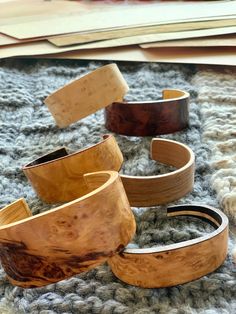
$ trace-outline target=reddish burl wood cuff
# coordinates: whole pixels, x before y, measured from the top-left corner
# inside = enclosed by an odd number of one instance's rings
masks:
[[[189,93],[181,90],[171,89],[162,91],[163,99],[154,101],[132,102],[115,102],[107,107],[105,110],[105,125],[108,130],[119,134],[131,136],[148,136],[172,133],[182,130],[188,126],[189,116]]]

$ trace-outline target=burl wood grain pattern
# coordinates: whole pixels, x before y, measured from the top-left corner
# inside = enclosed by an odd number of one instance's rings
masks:
[[[32,216],[25,201],[21,199],[0,210],[0,255],[1,263],[11,283],[26,288],[42,286],[59,281],[95,267],[104,262],[125,247],[132,238],[135,232],[135,221],[121,181],[117,172],[110,171],[88,174],[83,177],[91,192],[69,203],[34,216]]]
[[[111,170],[119,171],[123,161],[123,157],[115,138],[111,135],[104,135],[102,141],[92,146],[68,155],[66,149],[62,148],[37,159],[23,167],[23,171],[31,183],[40,198],[48,203],[54,203],[71,201],[89,192],[88,187],[85,183],[83,175],[87,173],[100,171]]]
[[[166,134],[182,130],[188,126],[189,116],[189,93],[180,90],[176,90],[163,90],[163,99],[161,100],[140,102],[116,102],[105,108],[105,125],[107,129],[113,132],[125,135],[134,136],[148,136]]]
[[[143,177],[143,176],[120,175],[125,188],[131,206],[150,206],[164,204],[181,198],[192,190],[194,182],[194,177],[195,161],[194,154],[189,147],[181,143],[175,141],[162,139],[153,139],[151,145],[151,156],[153,160],[160,162],[164,164],[173,166],[177,168],[175,171],[160,175]]]
[[[206,220],[214,226],[216,230],[204,236],[191,240],[165,246],[141,249],[127,249],[109,259],[108,262],[113,272],[118,278],[127,283],[133,285],[148,288],[154,288],[167,287],[185,283],[199,278],[217,269],[224,261],[227,255],[228,239],[228,219],[221,211],[207,206],[181,205],[172,207],[167,209],[169,216],[184,215],[194,216]]]
[[[65,127],[93,113],[100,109],[104,108],[114,102],[122,100],[129,88],[116,64],[110,64],[99,68],[80,78],[64,86],[47,97],[44,101],[59,127]]]

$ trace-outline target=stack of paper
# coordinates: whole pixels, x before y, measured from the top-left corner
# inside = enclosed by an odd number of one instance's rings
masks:
[[[113,3],[78,1],[68,1],[58,0],[50,1],[36,0],[32,1],[26,0],[8,1],[0,1],[0,58],[20,56],[48,56],[56,58],[101,59],[136,61],[154,61],[169,62],[219,64],[236,65],[236,1],[217,1],[177,2],[149,2]]]

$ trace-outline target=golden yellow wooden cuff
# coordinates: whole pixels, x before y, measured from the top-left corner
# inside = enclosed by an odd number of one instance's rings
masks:
[[[180,205],[167,208],[167,216],[194,216],[207,221],[214,226],[216,230],[201,237],[191,240],[169,245],[150,248],[138,249],[126,249],[122,252],[112,257],[108,262],[113,272],[118,278],[127,283],[133,285],[148,288],[154,288],[167,287],[185,283],[199,278],[217,269],[224,261],[227,255],[228,239],[228,219],[220,210],[204,205]]]
[[[95,267],[102,263],[125,247],[132,238],[135,232],[135,221],[121,181],[117,172],[109,171],[88,174],[84,176],[85,183],[88,185],[89,193],[69,203],[34,216],[33,217],[25,201],[21,199],[0,210],[0,255],[1,263],[11,283],[25,288],[41,286],[59,281]]]
[[[70,83],[59,89],[47,97],[44,101],[59,127],[65,127],[95,112],[100,109],[104,108],[114,102],[122,100],[129,88],[116,64],[109,64],[95,70],[84,76]]]
[[[84,182],[83,175],[87,173],[106,170],[112,170],[119,171],[123,161],[123,157],[115,138],[111,135],[104,135],[103,140],[99,143],[84,149],[68,155],[66,149],[62,148],[51,153],[45,155],[37,159],[23,167],[23,171],[31,183],[40,198],[48,203],[66,202],[74,199],[82,195],[87,193],[87,186]]]
[[[168,203],[180,198],[192,190],[194,182],[194,154],[188,146],[175,141],[163,139],[155,139],[152,140],[151,147],[151,156],[153,160],[176,167],[178,169],[167,174],[152,176],[140,176],[120,175],[125,188],[131,206],[150,206]]]

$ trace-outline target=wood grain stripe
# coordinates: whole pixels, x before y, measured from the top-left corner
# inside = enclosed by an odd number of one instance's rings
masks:
[[[151,147],[151,155],[153,159],[159,162],[176,167],[175,171],[165,174],[153,176],[130,176],[121,174],[121,178],[125,188],[131,206],[150,206],[164,204],[181,198],[192,190],[194,182],[195,159],[194,154],[190,148],[186,145],[175,141],[156,138],[152,140]]]

